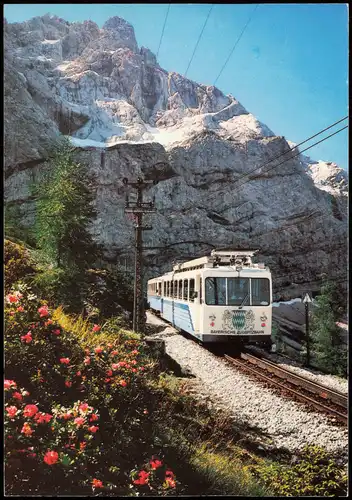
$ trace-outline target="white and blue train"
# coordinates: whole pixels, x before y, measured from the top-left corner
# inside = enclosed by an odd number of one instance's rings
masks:
[[[271,345],[272,305],[272,283],[270,270],[263,264],[256,264],[251,261],[256,250],[220,251],[213,250],[210,255],[175,265],[172,271],[148,281],[148,301],[151,310],[180,330],[187,332],[204,343],[209,342],[235,341],[241,343],[249,343],[253,342],[268,346]]]

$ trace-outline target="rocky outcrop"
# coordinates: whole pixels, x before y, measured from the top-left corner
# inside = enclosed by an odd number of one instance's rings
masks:
[[[288,161],[276,168],[257,167],[288,150],[291,144],[260,122],[231,95],[226,96],[217,88],[198,84],[176,73],[169,73],[158,66],[155,55],[148,49],[138,47],[132,25],[114,16],[101,29],[93,22],[69,23],[55,16],[46,16],[25,22],[5,25],[5,162],[7,169],[5,192],[6,202],[20,205],[27,225],[32,223],[34,213],[29,188],[31,182],[39,182],[46,167],[41,163],[60,134],[68,136],[77,149],[77,159],[87,162],[97,175],[98,191],[96,203],[99,215],[92,228],[97,239],[104,244],[107,258],[113,261],[125,255],[130,259],[134,225],[124,214],[125,187],[121,178],[158,178],[160,182],[145,193],[147,197],[156,196],[157,212],[152,218],[154,230],[146,233],[146,255],[150,275],[169,269],[173,260],[190,258],[220,246],[247,246],[260,248],[260,257],[272,268],[276,289],[289,290],[293,283],[307,286],[317,283],[319,273],[327,272],[337,279],[346,275],[346,240],[347,194],[343,171],[333,164],[329,165],[329,174],[325,176],[325,166],[302,156],[294,158],[294,152],[286,154]]]

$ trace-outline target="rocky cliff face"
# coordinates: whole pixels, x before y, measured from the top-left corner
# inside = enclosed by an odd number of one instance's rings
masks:
[[[345,277],[346,261],[346,186],[342,169],[333,164],[312,161],[306,157],[292,158],[280,166],[268,170],[274,163],[253,172],[257,167],[291,147],[284,138],[276,135],[250,113],[231,95],[224,96],[218,88],[198,84],[179,75],[162,70],[150,50],[138,47],[132,25],[117,17],[108,20],[101,30],[94,22],[70,23],[49,14],[23,23],[5,24],[5,196],[7,202],[20,205],[26,224],[32,224],[34,214],[29,189],[30,181],[39,182],[46,156],[53,142],[60,134],[68,136],[77,149],[77,157],[91,166],[98,178],[97,206],[99,214],[92,230],[105,247],[107,257],[113,260],[130,254],[133,237],[133,225],[123,213],[125,190],[121,178],[158,178],[160,182],[146,193],[147,198],[155,194],[158,212],[152,216],[153,232],[145,233],[146,245],[158,248],[147,251],[151,274],[169,268],[172,261],[208,252],[213,247],[242,245],[261,248],[260,256],[273,270],[277,290],[297,284],[303,287],[315,286],[318,274],[325,271],[336,278]],[[325,165],[329,165],[329,175],[325,175]],[[153,166],[164,161],[164,166]]]

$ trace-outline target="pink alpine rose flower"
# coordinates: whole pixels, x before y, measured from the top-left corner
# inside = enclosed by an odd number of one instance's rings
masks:
[[[103,348],[100,346],[99,346],[94,349],[94,350],[96,354],[101,354],[99,353],[103,352]]]
[[[93,488],[102,488],[103,486],[103,485],[102,481],[94,478],[92,481]]]
[[[83,362],[87,367],[88,364],[89,366],[91,362],[90,357],[86,357]]]
[[[18,392],[14,392],[12,397],[20,401],[23,399],[22,395]]]
[[[19,300],[18,296],[15,294],[8,294],[6,297],[7,302],[12,303],[17,303]]]
[[[36,414],[34,418],[36,422],[40,424],[43,423],[49,423],[52,418],[53,418],[52,415],[39,412],[39,413]]]
[[[152,469],[155,470],[160,467],[162,466],[162,462],[160,460],[156,459],[155,460],[151,460],[150,463]]]
[[[38,311],[40,315],[40,317],[45,317],[49,315],[48,306],[46,305],[42,306],[38,309]]]
[[[26,434],[24,435],[29,436],[35,432],[35,431],[31,429],[30,424],[27,422],[25,422],[22,428],[21,433]]]
[[[92,426],[88,428],[89,431],[94,433],[98,431],[99,429],[99,427],[97,426]]]
[[[26,405],[24,409],[23,414],[26,417],[31,417],[35,415],[38,411],[38,409],[36,405]]]
[[[93,328],[93,332],[98,332],[102,329],[101,328],[99,325],[95,324],[94,324]]]
[[[74,422],[77,426],[78,427],[82,426],[85,422],[85,419],[81,417],[78,417],[74,419]]]
[[[4,382],[4,387],[5,391],[7,389],[16,388],[17,386],[17,384],[12,380],[5,379]]]
[[[55,464],[58,461],[59,457],[58,453],[55,451],[47,451],[46,455],[45,453],[44,459],[43,459],[46,464],[51,465]]]
[[[60,363],[64,364],[68,364],[70,363],[70,359],[68,358],[60,358]]]
[[[17,413],[18,410],[16,406],[9,406],[11,407],[6,407],[6,410],[8,414],[9,418],[13,419]]]
[[[26,335],[22,336],[21,335],[21,340],[26,343],[30,343],[33,340],[31,335],[31,331],[29,331]]]

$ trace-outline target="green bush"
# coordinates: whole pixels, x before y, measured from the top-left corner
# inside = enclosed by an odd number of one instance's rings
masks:
[[[22,245],[13,242],[5,238],[4,256],[5,274],[5,292],[8,292],[17,281],[22,280],[35,273],[35,269],[34,264],[29,254],[29,251]]]
[[[252,471],[256,473],[260,479],[266,483],[275,494],[283,496],[345,496],[347,488],[347,476],[346,472],[342,467],[338,466],[335,459],[329,456],[329,454],[321,447],[313,445],[306,445],[302,452],[298,453],[294,463],[288,465],[276,463],[257,465],[252,467]]]
[[[127,277],[124,273],[118,270],[111,271],[104,269],[89,269],[86,274],[87,282],[84,294],[85,295],[84,302],[86,313],[91,317],[101,318],[122,317],[125,311],[129,312],[133,312],[133,293],[132,280]],[[124,326],[129,326],[127,321]]]

